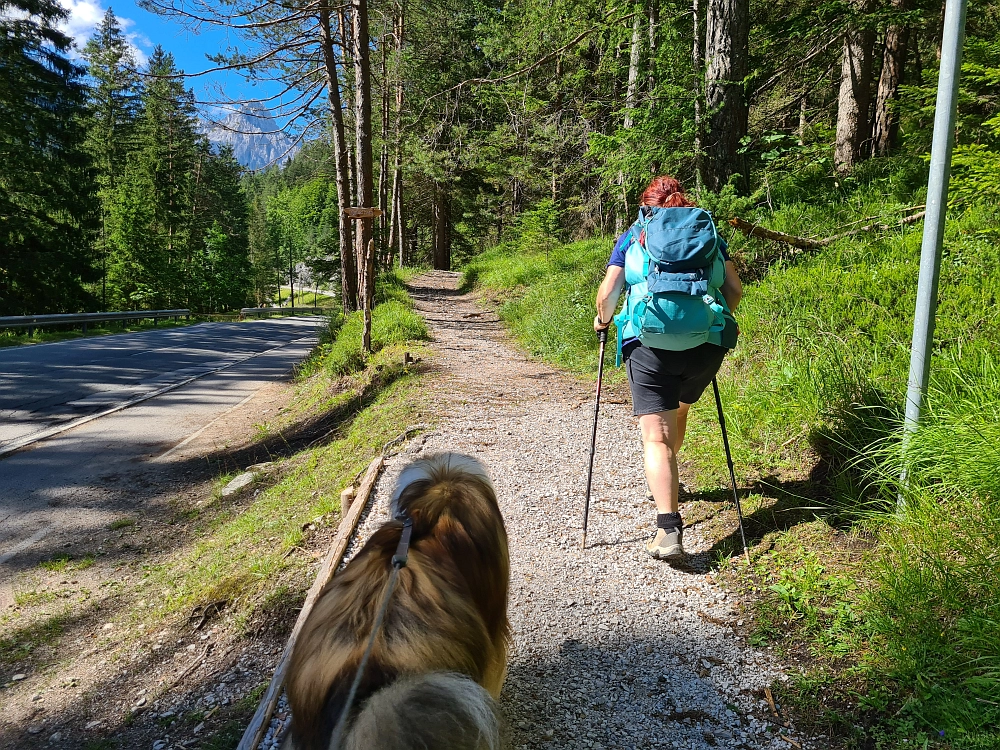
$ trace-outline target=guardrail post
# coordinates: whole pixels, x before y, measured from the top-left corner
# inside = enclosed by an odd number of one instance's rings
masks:
[[[34,331],[33,327],[28,327],[28,336],[29,338],[33,336],[33,331]]]
[[[82,325],[82,333],[86,335],[88,328],[88,326],[86,321],[84,321]]]

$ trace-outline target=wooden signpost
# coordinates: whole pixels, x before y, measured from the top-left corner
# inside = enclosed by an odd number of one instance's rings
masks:
[[[343,209],[343,214],[349,218],[355,220],[373,219],[381,216],[383,212],[379,208],[371,207],[348,207]]]
[[[364,324],[362,345],[364,353],[371,353],[371,313],[374,291],[374,241],[370,239],[362,254],[359,247],[357,262],[360,273],[360,290]],[[374,207],[344,207],[343,214],[349,218],[358,222],[370,221],[383,215],[381,209]],[[360,232],[355,236],[360,236]]]

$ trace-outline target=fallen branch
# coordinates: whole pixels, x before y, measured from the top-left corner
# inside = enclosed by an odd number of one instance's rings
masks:
[[[345,554],[379,473],[384,463],[384,457],[380,454],[370,464],[349,511],[343,518],[339,526],[337,536],[308,594],[265,694],[243,736],[236,750],[254,750],[258,747],[269,724],[271,716],[283,690],[284,681],[296,640],[321,592],[332,578]]]
[[[806,238],[775,231],[760,226],[737,217],[730,219],[728,223],[749,237],[756,237],[782,243],[801,250],[811,250],[820,249],[829,245],[838,240],[861,233],[875,230],[886,231],[899,227],[915,223],[924,217],[926,212],[922,211],[903,218],[895,226],[881,223],[870,223],[833,236],[819,239]]]
[[[766,699],[768,703],[772,713],[775,717],[779,716],[773,696],[773,695],[769,687],[765,687],[764,690]]]
[[[818,240],[794,236],[761,227],[738,217],[733,217],[728,223],[749,237],[757,237],[782,243],[804,250],[821,248],[830,243],[823,240]]]

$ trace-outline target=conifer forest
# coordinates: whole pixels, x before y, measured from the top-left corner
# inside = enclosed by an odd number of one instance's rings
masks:
[[[206,66],[228,67],[281,85],[281,93],[258,102],[302,147],[294,157],[252,174],[203,136],[198,105],[168,50],[159,48],[139,67],[111,10],[76,61],[57,25],[64,12],[53,0],[4,0],[0,13],[3,77],[0,93],[0,314],[185,307],[210,313],[270,301],[278,288],[308,277],[312,286],[339,289],[344,309],[357,309],[375,270],[398,264],[454,268],[515,232],[561,241],[610,234],[628,224],[650,175],[669,172],[719,213],[770,202],[775,185],[791,174],[849,180],[868,162],[884,161],[905,175],[922,174],[930,136],[944,4],[919,0],[751,3],[746,0],[648,0],[638,3],[516,0],[511,2],[356,0],[348,5],[146,0],[147,8],[177,20],[228,26],[241,41],[239,48],[206,51]],[[987,1],[970,7],[955,167],[957,196],[995,199],[1000,191],[1000,5]],[[383,216],[373,222],[352,222],[338,209],[349,206],[380,207]]]
[[[235,747],[274,668],[267,649],[231,706],[147,711],[204,663],[216,621],[240,638],[285,637],[355,489],[373,487],[383,462],[442,448],[492,456],[507,485],[513,559],[526,548],[516,531],[537,535],[536,588],[556,598],[532,611],[531,588],[510,609],[540,613],[520,644],[544,633],[553,650],[522,651],[510,673],[556,720],[509,721],[520,748],[761,747],[1000,749],[1000,129],[1000,0],[968,2],[961,45],[944,43],[961,0],[134,0],[145,15],[188,36],[140,52],[120,8],[108,8],[88,38],[68,34],[68,0],[0,0],[0,317],[60,313],[145,311],[209,324],[137,333],[121,330],[75,347],[174,346],[187,333],[220,338],[208,374],[179,359],[172,380],[115,372],[117,391],[95,380],[116,368],[94,359],[94,392],[60,402],[32,390],[49,377],[28,360],[51,356],[55,373],[74,370],[23,321],[0,320],[0,345],[25,364],[0,379],[4,428],[78,417],[121,391],[136,405],[191,382],[226,410],[196,432],[129,440],[142,448],[127,470],[175,472],[160,486],[107,470],[104,432],[85,455],[68,434],[65,462],[123,493],[72,562],[61,545],[46,562],[54,587],[91,564],[109,581],[82,589],[92,619],[20,620],[0,611],[0,670],[0,704],[17,694],[25,728],[44,707],[28,662],[64,664],[64,652],[31,650],[60,637],[111,670],[126,648],[150,687],[121,699],[107,732],[144,740],[106,743],[97,719],[79,714],[80,737],[28,728],[30,742],[93,747]],[[634,222],[642,192],[656,175],[672,175],[714,220],[740,278],[739,341],[680,430],[678,500],[699,566],[640,568],[639,513],[653,520],[638,449],[626,376],[594,333],[595,297],[616,238]],[[669,650],[692,642],[690,622],[788,666],[766,689],[729,681],[759,716],[764,745],[702,730],[703,708],[736,721],[735,703],[702,704],[675,687],[729,673],[708,639],[683,662]],[[654,624],[614,653],[577,641],[601,609],[630,639],[637,612]],[[107,495],[53,480],[52,497],[30,490],[44,511],[97,508]],[[939,77],[961,47],[955,126],[935,129]],[[946,206],[929,187],[932,139],[954,135]],[[0,440],[0,501],[16,459],[45,479],[54,462]],[[15,593],[22,612],[63,605],[63,595],[35,589],[43,575],[35,566]],[[673,730],[618,740],[630,701],[659,701],[641,719]],[[612,541],[577,547],[590,508],[586,441],[595,479],[594,516]],[[689,602],[690,587],[728,586],[725,620]],[[113,631],[106,612],[132,596],[142,608]],[[578,664],[600,674],[591,700],[574,691]],[[168,617],[191,644],[157,650]],[[87,701],[102,708],[114,679],[90,685]],[[233,723],[230,740],[209,739],[211,716]],[[159,658],[179,675],[155,683],[147,667]],[[221,73],[238,82],[209,94],[201,81]],[[263,397],[226,386],[239,370]],[[49,702],[59,680],[39,667]],[[923,313],[926,348],[910,348]],[[695,743],[681,744],[670,731],[698,731]],[[148,517],[169,537],[158,549]],[[746,675],[764,661],[733,659]],[[252,162],[245,136],[263,139]],[[117,538],[123,557],[102,557]]]

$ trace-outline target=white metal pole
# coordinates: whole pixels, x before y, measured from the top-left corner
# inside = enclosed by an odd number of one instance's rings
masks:
[[[927,193],[926,212],[922,242],[917,295],[904,419],[903,448],[905,454],[908,437],[916,430],[927,391],[936,314],[942,244],[945,225],[950,168],[954,138],[954,126],[963,47],[967,0],[947,0],[942,37],[942,48]],[[905,507],[902,491],[898,498],[898,508],[901,513]],[[907,485],[906,468],[901,475],[901,488]]]
[[[916,430],[927,389],[936,313],[942,242],[944,233],[951,159],[954,140],[954,127],[966,14],[967,0],[948,0],[945,12],[942,42],[942,49],[928,184],[925,219],[921,250],[917,296],[905,410],[904,435]]]

